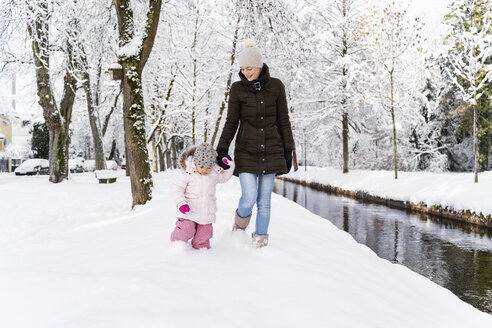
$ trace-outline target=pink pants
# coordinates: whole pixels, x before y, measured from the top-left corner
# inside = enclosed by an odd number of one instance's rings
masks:
[[[189,239],[193,238],[191,243],[193,248],[197,249],[202,248],[210,248],[210,240],[213,236],[213,231],[212,224],[203,225],[187,219],[178,218],[175,228],[170,237],[171,241],[183,241],[187,242]]]

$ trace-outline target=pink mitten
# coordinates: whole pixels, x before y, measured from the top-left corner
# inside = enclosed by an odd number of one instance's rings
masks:
[[[185,214],[190,211],[190,209],[188,205],[186,204],[184,205],[183,205],[179,207],[179,211],[183,213],[184,214]]]

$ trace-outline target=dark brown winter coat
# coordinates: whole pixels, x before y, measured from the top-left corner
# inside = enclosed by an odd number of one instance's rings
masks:
[[[282,174],[287,173],[287,169],[284,154],[284,150],[294,150],[295,148],[288,112],[284,84],[278,79],[270,77],[268,67],[265,63],[256,84],[247,80],[243,74],[239,73],[241,80],[232,84],[229,97],[227,118],[216,150],[228,150],[231,142],[238,131],[236,138],[234,157],[236,164],[234,175],[245,172],[259,174]]]

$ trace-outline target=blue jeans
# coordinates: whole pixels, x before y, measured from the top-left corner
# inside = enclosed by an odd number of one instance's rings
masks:
[[[251,173],[239,173],[240,184],[241,186],[242,195],[239,201],[238,210],[238,215],[241,217],[249,217],[256,202],[257,206],[257,213],[255,234],[260,235],[266,235],[268,232],[268,228],[270,219],[271,199],[271,195],[273,188],[275,174],[259,175]]]

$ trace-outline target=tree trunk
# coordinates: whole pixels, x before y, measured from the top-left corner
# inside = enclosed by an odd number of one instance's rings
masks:
[[[155,131],[156,149],[157,153],[158,167],[158,171],[161,172],[161,171],[165,171],[165,166],[163,150],[162,151],[163,138],[164,138],[165,141],[165,135],[163,136],[163,132],[162,134],[160,128],[157,128]]]
[[[176,145],[176,138],[173,137],[171,140],[172,159],[172,165],[174,169],[178,168],[178,153]]]
[[[152,168],[153,172],[157,173],[158,172],[157,155],[157,149],[155,141],[155,138],[153,138],[152,141],[152,155],[153,153],[152,162]]]
[[[172,154],[169,148],[168,151],[167,149],[165,153],[166,159],[166,167],[171,169],[175,169],[174,168],[172,165],[172,159],[171,154]]]
[[[194,38],[191,50],[193,54],[193,88],[192,93],[193,91],[192,102],[193,106],[191,120],[192,118],[192,142],[194,146],[196,143],[196,119],[197,115],[196,108],[196,103],[197,81],[197,60],[195,48],[196,48],[198,37],[199,13],[198,5],[199,0],[197,0],[197,7],[195,23]]]
[[[343,173],[348,173],[349,157],[348,145],[349,131],[349,127],[347,107],[348,98],[347,95],[347,84],[346,80],[348,73],[345,64],[342,69],[343,83],[342,90],[343,88],[343,98],[341,103],[343,111],[342,118],[342,127],[343,161]],[[342,52],[342,58],[346,57],[348,53],[348,38],[344,29],[343,31],[343,37],[342,41],[343,45]],[[347,18],[347,4],[345,0],[342,3],[342,14],[344,18]]]
[[[79,51],[78,61],[76,64],[80,69],[82,73],[83,87],[86,97],[89,121],[91,129],[95,159],[95,170],[101,170],[106,169],[106,164],[104,156],[104,151],[102,139],[100,123],[95,110],[99,105],[100,80],[102,68],[101,59],[98,61],[97,74],[96,81],[97,79],[97,85],[93,87],[89,72],[90,69],[88,64],[86,52],[79,35],[80,25],[78,18],[75,18],[73,23],[76,28],[70,34],[73,40],[77,43],[77,47]]]
[[[137,205],[144,204],[152,198],[151,192],[152,184],[152,179],[150,169],[148,152],[146,146],[145,119],[145,115],[143,97],[141,83],[141,78],[134,70],[135,65],[124,60],[123,65],[124,71],[128,73],[124,75],[123,90],[123,111],[125,132],[125,141],[127,154],[126,165],[129,170],[133,200],[132,204],[132,208]],[[128,78],[127,74],[131,72],[133,77]]]
[[[192,116],[192,144],[195,145],[196,143],[195,132],[196,134],[196,124],[195,109],[193,109]]]
[[[68,160],[69,155],[68,151],[69,145],[69,126],[71,122],[71,118],[73,106],[75,100],[76,80],[71,72],[73,69],[67,68],[64,79],[64,93],[60,105],[61,122],[62,123],[58,140],[58,147],[56,151],[56,161],[54,173],[58,172],[58,175],[54,174],[50,177],[50,181],[55,182],[60,182],[67,178],[69,173]],[[72,60],[72,50],[70,45],[68,45],[68,58],[70,63]]]
[[[126,140],[126,133],[125,120],[123,120],[124,126],[124,137],[125,143],[124,141],[125,153],[125,174],[126,176],[130,176],[130,170],[128,164],[128,154]]]
[[[113,139],[111,148],[110,153],[108,159],[111,160],[116,160],[116,139]]]
[[[474,148],[474,182],[478,184],[478,177],[479,157],[478,141],[477,126],[477,106],[476,95],[475,98],[475,103],[473,107],[473,128]]]
[[[205,116],[206,118],[204,124],[204,131],[203,142],[207,142],[208,132],[208,118],[209,110],[208,105],[205,110]]]
[[[213,146],[217,137],[220,126],[221,119],[226,106],[228,102],[229,93],[232,81],[232,77],[236,53],[238,36],[240,20],[240,17],[238,16],[237,24],[235,29],[232,48],[231,55],[231,61],[230,68],[225,91],[224,95],[216,122],[213,134],[211,141],[211,145]]]
[[[123,93],[123,108],[126,151],[126,165],[129,170],[132,193],[132,209],[137,205],[144,204],[152,198],[151,190],[153,185],[146,142],[145,119],[145,111],[142,87],[142,74],[143,70],[152,50],[158,25],[161,8],[162,0],[150,0],[143,41],[138,45],[138,53],[120,55],[119,60],[124,72],[122,85]],[[133,41],[135,30],[133,19],[133,11],[128,0],[114,0],[118,20],[120,48],[126,46]],[[128,51],[137,52],[133,48]]]
[[[163,143],[166,147],[165,152],[166,167],[172,169],[171,152],[170,147],[168,147],[167,139],[165,135],[164,135],[163,139]]]
[[[159,161],[159,171],[161,172],[166,170],[165,162],[164,157],[164,155],[162,149],[162,143],[160,143],[157,145],[157,149]]]
[[[84,75],[84,83],[83,85],[86,96],[89,121],[91,129],[94,148],[95,160],[95,170],[102,170],[106,169],[106,165],[105,161],[103,143],[101,133],[101,129],[99,128],[98,119],[95,112],[94,104],[94,100],[92,96],[91,87],[90,77],[87,71]]]
[[[110,111],[105,118],[104,121],[102,128],[102,136],[104,137],[106,133],[107,129],[109,125],[109,121],[112,114],[117,106],[119,97],[120,97],[122,90],[122,86],[120,82],[120,85],[119,90],[115,98],[112,106]]]
[[[391,100],[391,112],[393,128],[394,153],[394,167],[395,179],[399,178],[398,177],[398,170],[397,153],[397,149],[396,128],[395,120],[394,105],[394,86],[393,75],[393,71],[391,71],[390,74],[390,89],[391,95],[390,93]]]
[[[73,104],[75,97],[75,80],[71,74],[69,68],[67,68],[64,80],[64,89],[63,96],[60,106],[60,112],[58,110],[51,85],[50,74],[49,36],[50,32],[49,25],[49,10],[48,1],[42,0],[35,5],[28,3],[28,9],[31,19],[28,23],[28,32],[32,41],[33,56],[36,73],[37,94],[39,99],[39,104],[43,110],[43,114],[49,133],[49,181],[56,183],[60,182],[68,177],[68,132]],[[68,65],[72,65],[72,52],[70,44],[67,44]]]
[[[349,155],[348,150],[348,136],[349,132],[348,121],[348,114],[346,111],[342,116],[342,128],[343,148],[343,173],[348,173],[349,169],[348,168]]]

